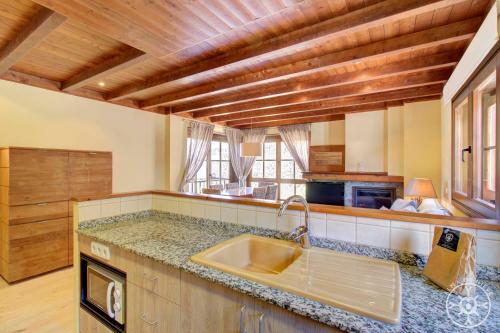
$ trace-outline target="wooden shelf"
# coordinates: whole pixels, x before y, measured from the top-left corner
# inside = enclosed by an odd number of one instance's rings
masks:
[[[309,180],[320,180],[343,181],[366,182],[375,182],[404,183],[404,176],[391,176],[386,173],[359,173],[355,172],[335,173],[321,173],[305,172],[302,177]]]

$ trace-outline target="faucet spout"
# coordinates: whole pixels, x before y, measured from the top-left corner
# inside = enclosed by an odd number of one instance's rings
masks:
[[[285,212],[291,202],[298,202],[302,204],[304,208],[304,225],[296,228],[289,236],[289,238],[294,240],[298,240],[302,247],[307,249],[311,247],[310,243],[309,222],[310,209],[308,204],[305,198],[299,195],[293,195],[288,198],[282,203],[278,212],[278,216],[282,216]]]

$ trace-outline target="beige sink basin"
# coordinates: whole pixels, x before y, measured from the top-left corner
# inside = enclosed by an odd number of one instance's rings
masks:
[[[191,257],[194,262],[245,278],[327,304],[392,324],[399,323],[401,308],[401,293],[399,265],[395,262],[339,252],[320,248],[302,249],[296,243],[246,234],[228,240]]]

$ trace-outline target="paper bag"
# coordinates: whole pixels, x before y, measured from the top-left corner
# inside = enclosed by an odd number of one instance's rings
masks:
[[[424,268],[423,274],[439,286],[446,290],[451,291],[456,287],[460,286],[454,290],[455,293],[465,296],[472,296],[467,294],[475,291],[460,285],[467,283],[471,284],[475,284],[476,278],[476,241],[473,235],[449,228],[435,227],[432,251]]]

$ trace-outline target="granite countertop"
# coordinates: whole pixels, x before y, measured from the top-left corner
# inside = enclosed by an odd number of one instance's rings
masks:
[[[210,268],[195,263],[189,260],[191,256],[220,242],[244,233],[249,233],[269,237],[282,238],[286,235],[278,231],[200,219],[173,214],[149,211],[112,218],[83,222],[78,233],[175,267],[195,275],[273,304],[333,327],[350,332],[500,332],[500,284],[497,270],[487,271],[485,275],[497,280],[479,280],[479,284],[488,292],[491,300],[491,308],[487,320],[477,327],[470,329],[461,328],[453,323],[448,317],[445,305],[449,294],[424,278],[421,273],[421,264],[418,257],[400,252],[330,240],[312,239],[314,246],[325,247],[340,251],[394,260],[400,263],[402,291],[402,309],[400,325],[390,325],[286,292]]]

